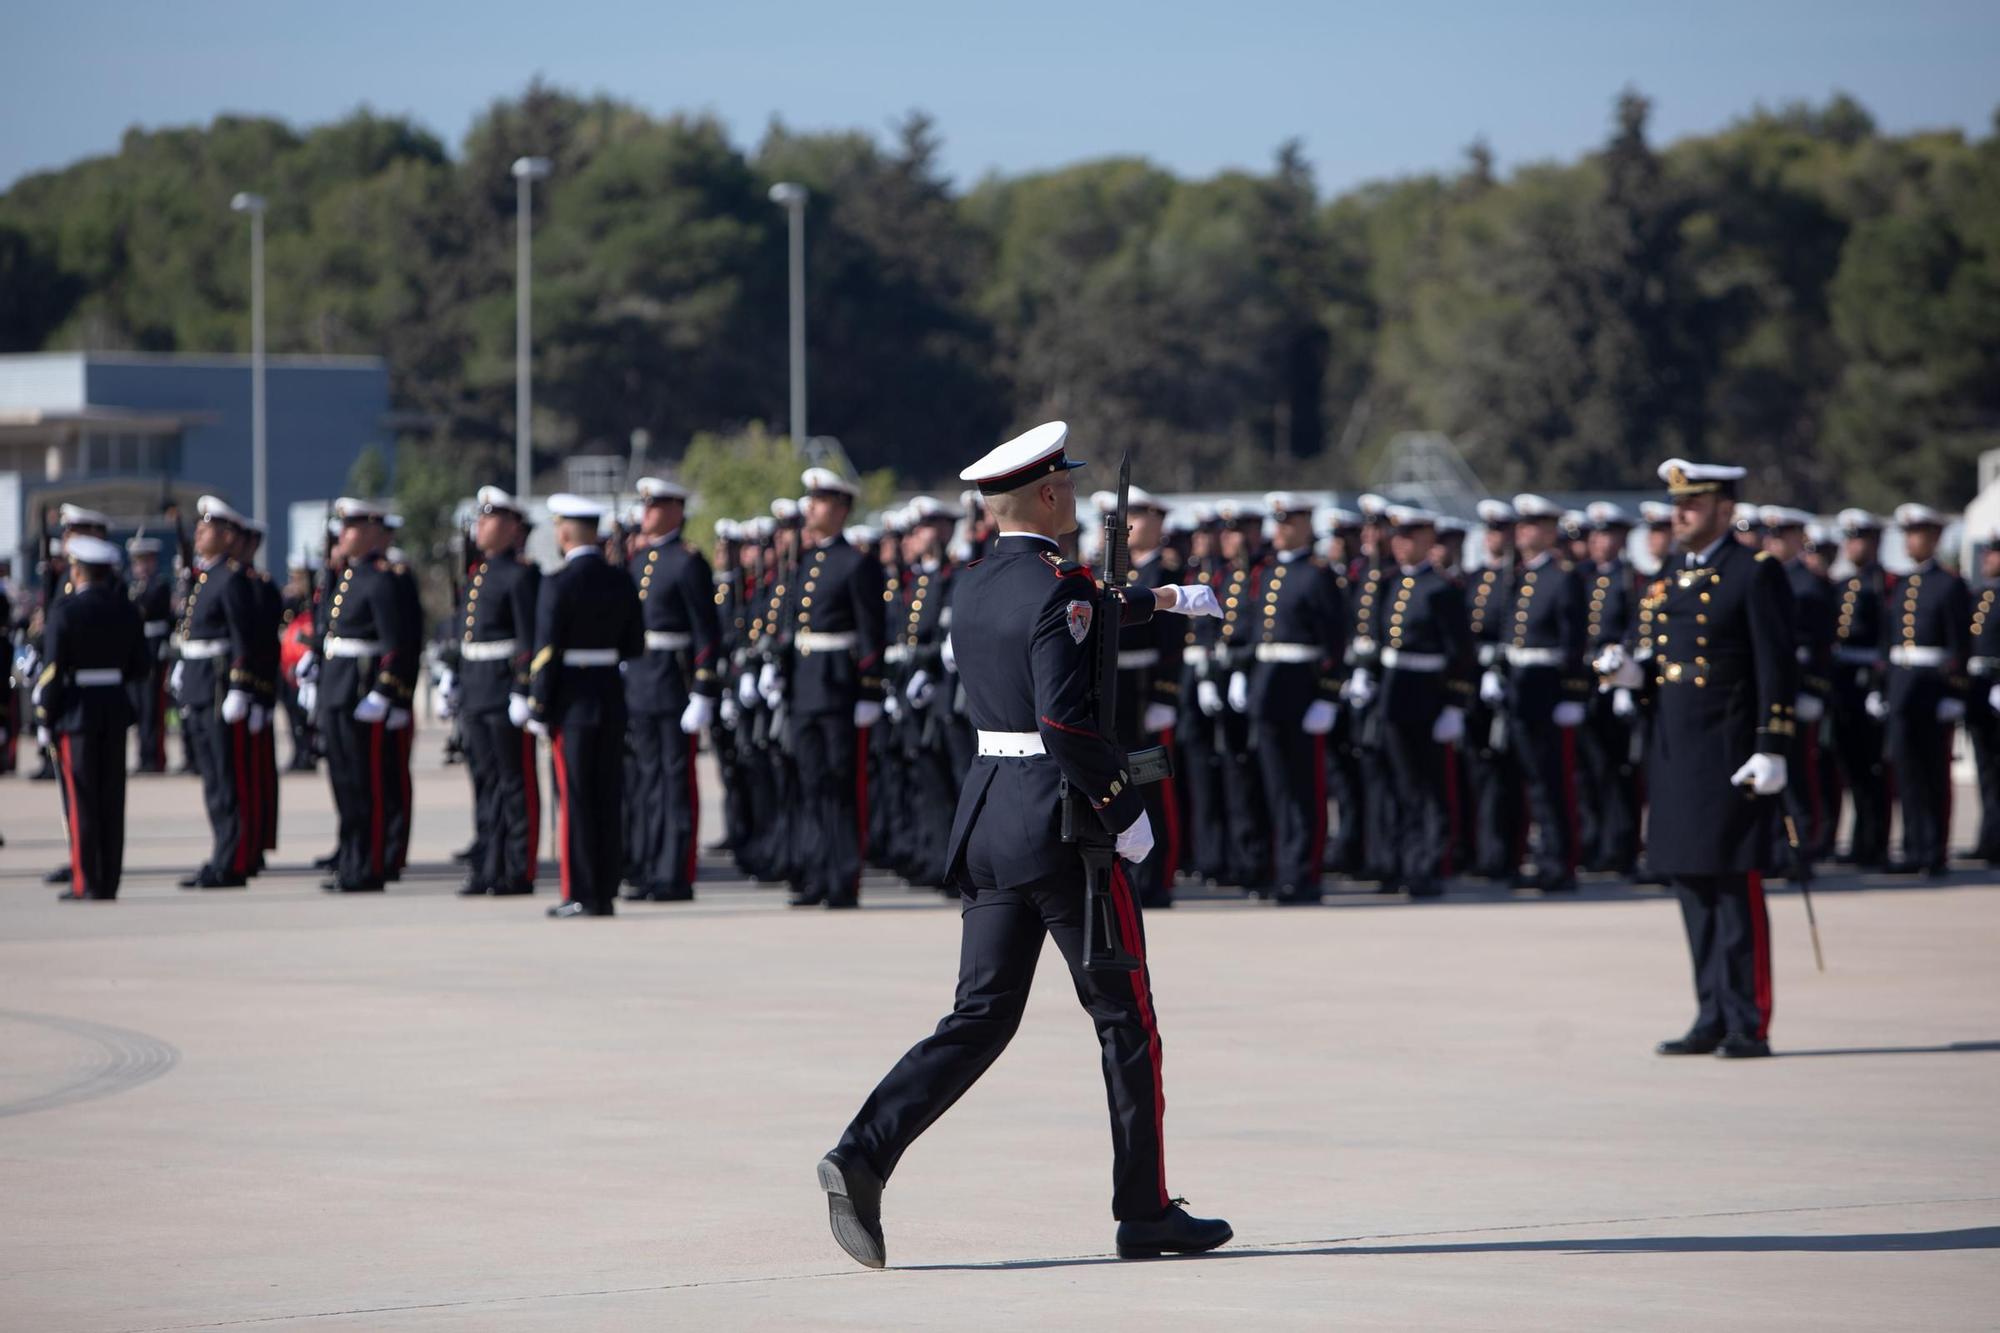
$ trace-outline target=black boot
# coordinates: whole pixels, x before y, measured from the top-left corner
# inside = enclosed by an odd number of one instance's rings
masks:
[[[880,1207],[883,1182],[865,1165],[847,1160],[837,1150],[823,1157],[817,1168],[819,1185],[827,1193],[830,1224],[835,1240],[848,1255],[864,1266],[879,1269],[886,1265],[886,1249],[880,1222]]]
[[[1170,1253],[1198,1253],[1214,1249],[1233,1238],[1233,1230],[1227,1222],[1220,1219],[1201,1219],[1190,1216],[1180,1205],[1185,1200],[1175,1200],[1159,1217],[1149,1221],[1122,1220],[1117,1228],[1116,1247],[1119,1258],[1155,1258]]]
[[[1691,1030],[1682,1037],[1661,1042],[1655,1047],[1656,1054],[1664,1056],[1705,1055],[1714,1052],[1721,1043],[1720,1034]]]

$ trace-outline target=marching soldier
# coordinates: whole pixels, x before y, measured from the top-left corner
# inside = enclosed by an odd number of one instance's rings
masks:
[[[647,476],[636,483],[643,506],[639,527],[640,542],[627,569],[636,579],[644,633],[644,653],[624,668],[625,694],[637,781],[625,797],[633,804],[638,843],[627,851],[632,883],[627,900],[686,901],[694,897],[700,809],[695,767],[700,735],[714,719],[719,685],[720,626],[716,610],[714,577],[706,558],[683,539],[687,491],[672,482]]]
[[[1894,626],[1888,622],[1889,604],[1896,582],[1878,561],[1882,522],[1864,509],[1843,509],[1837,519],[1849,574],[1837,583],[1832,706],[1832,728],[1843,780],[1852,811],[1850,847],[1844,859],[1864,869],[1880,869],[1888,860],[1890,823],[1889,784],[1882,719],[1868,701],[1875,698],[1879,708],[1887,643]]]
[[[793,906],[857,907],[867,825],[866,746],[869,731],[882,717],[882,655],[885,621],[881,565],[846,541],[843,532],[856,493],[853,485],[829,469],[815,467],[803,474],[805,525],[796,585],[784,598],[778,624],[789,649],[782,663],[766,663],[762,683],[787,706],[798,787],[798,856],[793,871]]]
[[[565,564],[541,584],[536,615],[527,729],[550,740],[557,779],[559,861],[563,901],[547,910],[550,917],[611,916],[623,866],[624,792],[621,774],[629,714],[618,665],[645,652],[643,614],[634,583],[626,573],[605,561],[597,533],[605,509],[580,496],[560,492],[549,499]]]
[[[160,540],[140,534],[125,544],[131,566],[127,594],[139,614],[153,667],[133,683],[132,694],[138,729],[138,773],[165,773],[166,749],[168,642],[172,627],[172,582],[159,570]]]
[[[534,893],[541,808],[534,738],[523,729],[530,716],[529,667],[541,580],[540,568],[519,558],[528,523],[518,501],[497,486],[483,486],[477,491],[474,542],[481,556],[466,590],[458,647],[459,665],[445,694],[459,726],[475,794],[475,837],[461,896],[511,896]]]
[[[1459,747],[1469,770],[1471,793],[1471,873],[1491,881],[1511,881],[1518,872],[1521,858],[1518,839],[1527,816],[1509,750],[1509,737],[1503,707],[1506,693],[1502,687],[1475,694],[1468,707],[1467,733]],[[1484,680],[1491,672],[1498,684],[1514,571],[1514,527],[1517,516],[1508,501],[1491,498],[1479,501],[1476,512],[1484,528],[1484,562],[1469,586],[1468,625]]]
[[[212,832],[212,848],[208,861],[179,882],[181,888],[206,889],[243,887],[261,854],[262,828],[254,820],[256,808],[255,773],[248,726],[263,658],[258,646],[259,610],[249,577],[233,553],[246,519],[216,496],[202,496],[198,503],[192,581],[182,610],[172,685],[184,718],[188,743],[194,754]]]
[[[1168,1192],[1164,1167],[1160,1047],[1144,953],[1141,911],[1119,871],[1111,878],[1124,948],[1142,961],[1135,972],[1083,968],[1084,886],[1077,851],[1059,840],[1061,789],[1068,782],[1091,802],[1127,864],[1143,859],[1153,838],[1139,792],[1122,781],[1123,754],[1100,730],[1087,701],[1086,668],[1097,591],[1085,569],[1058,556],[1059,539],[1076,529],[1075,500],[1062,423],[1050,423],[1000,447],[962,475],[981,484],[1000,530],[987,555],[964,573],[952,637],[981,751],[959,799],[949,863],[963,896],[960,978],[954,1009],[933,1035],[914,1046],[877,1086],[818,1169],[835,1239],[859,1263],[880,1269],[887,1259],[880,1219],[881,1190],[904,1152],[997,1058],[1019,1026],[1044,937],[1053,934],[1100,1036],[1114,1142],[1114,1209],[1121,1257],[1210,1250],[1232,1238],[1228,1223],[1191,1218]],[[1181,606],[1162,593],[1132,593],[1132,619]]]
[[[1821,799],[1819,730],[1832,689],[1835,618],[1831,586],[1802,559],[1811,516],[1802,510],[1766,505],[1759,511],[1766,549],[1783,568],[1792,604],[1795,653],[1800,669],[1800,691],[1794,705],[1799,731],[1789,755],[1794,767],[1782,801],[1800,845],[1778,861],[1796,875],[1809,875],[1812,849],[1831,836]]]
[[[1178,664],[1186,641],[1186,622],[1156,618],[1119,630],[1118,741],[1129,751],[1164,743],[1171,748],[1179,698]],[[1170,909],[1182,852],[1178,800],[1171,778],[1143,786],[1142,793],[1149,819],[1158,835],[1152,853],[1128,872],[1128,880],[1143,907]],[[1128,491],[1128,540],[1132,585],[1149,589],[1181,581],[1182,569],[1179,557],[1162,545],[1166,508],[1148,492],[1133,484]],[[1101,513],[1115,511],[1117,496],[1105,491],[1096,497]]]
[[[1587,869],[1630,875],[1636,868],[1639,832],[1638,758],[1633,753],[1632,714],[1622,710],[1616,693],[1589,692],[1585,701],[1586,719],[1577,730],[1581,796],[1579,803],[1579,860]],[[1634,522],[1621,507],[1601,500],[1587,507],[1589,563],[1582,571],[1587,592],[1586,655],[1592,661],[1606,646],[1629,643],[1636,629],[1636,576],[1624,557]]]
[[[1583,698],[1590,686],[1583,673],[1587,627],[1586,592],[1573,564],[1557,555],[1559,509],[1539,495],[1515,496],[1517,564],[1503,639],[1504,678],[1491,671],[1482,678],[1481,693],[1490,703],[1497,697],[1507,710],[1517,770],[1526,789],[1535,832],[1533,876],[1517,878],[1516,887],[1562,892],[1575,889],[1574,732],[1584,719]]]
[[[1870,711],[1886,720],[1888,753],[1901,797],[1903,857],[1886,868],[1892,873],[1943,877],[1948,866],[1951,730],[1965,715],[1971,600],[1964,581],[1934,558],[1944,520],[1936,511],[1917,503],[1897,507],[1895,518],[1904,535],[1906,551],[1914,565],[1889,598],[1885,690],[1869,702]]]
[[[33,693],[39,741],[56,754],[66,803],[71,875],[64,900],[115,900],[121,879],[125,830],[126,736],[135,719],[128,688],[146,680],[152,661],[139,612],[116,583],[119,548],[97,536],[77,535],[65,539],[74,590],[52,606],[44,631],[45,662]]]
[[[1730,505],[1743,468],[1669,460],[1659,471],[1675,503],[1675,535],[1682,559],[1667,569],[1650,670],[1644,670],[1618,646],[1609,647],[1594,665],[1609,687],[1636,689],[1649,677],[1654,720],[1647,759],[1652,805],[1648,856],[1653,870],[1669,877],[1678,892],[1693,963],[1698,1014],[1685,1035],[1658,1045],[1660,1055],[1767,1056],[1772,999],[1769,930],[1761,878],[1771,846],[1771,801],[1787,785],[1797,683],[1786,584],[1777,561],[1732,539]]]

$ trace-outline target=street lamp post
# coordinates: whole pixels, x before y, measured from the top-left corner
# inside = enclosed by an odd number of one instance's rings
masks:
[[[516,400],[517,422],[515,496],[525,503],[532,491],[531,386],[530,374],[531,250],[531,182],[549,177],[551,166],[550,159],[539,157],[516,158],[511,169],[517,183],[517,334]]]
[[[252,517],[268,524],[268,457],[266,423],[266,393],[263,226],[266,203],[263,197],[249,193],[238,193],[231,200],[231,210],[248,214],[251,222],[252,362],[252,426],[253,438]],[[259,547],[256,558],[258,567],[268,570],[270,543],[267,539]]]
[[[790,182],[781,182],[770,188],[769,199],[787,208],[789,243],[790,401],[791,435],[795,447],[803,448],[807,438],[805,313],[804,244],[804,210],[808,194],[804,186]]]

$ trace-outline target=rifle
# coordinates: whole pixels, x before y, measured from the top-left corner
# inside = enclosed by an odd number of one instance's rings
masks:
[[[1062,805],[1061,840],[1076,845],[1085,869],[1085,911],[1082,967],[1087,971],[1135,972],[1144,965],[1141,959],[1126,949],[1119,931],[1113,889],[1117,869],[1115,840],[1086,798],[1064,779],[1061,785]],[[1116,744],[1116,712],[1119,632],[1122,626],[1130,571],[1128,528],[1130,451],[1121,460],[1115,510],[1104,519],[1103,544],[1104,577],[1093,616],[1096,629],[1091,676],[1099,734]],[[1163,746],[1128,754],[1125,766],[1131,785],[1141,785],[1171,776],[1171,761]]]

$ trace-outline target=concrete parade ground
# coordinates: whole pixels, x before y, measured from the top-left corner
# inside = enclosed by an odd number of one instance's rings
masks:
[[[206,824],[192,777],[133,779],[125,888],[118,904],[60,904],[40,877],[66,858],[56,783],[0,783],[0,1330],[365,1329],[2000,1329],[2000,884],[1968,866],[1943,883],[1827,875],[1815,894],[1828,970],[1816,973],[1799,896],[1774,891],[1777,1059],[1655,1058],[1652,1043],[1683,1031],[1693,1011],[1678,907],[1661,891],[1600,882],[1561,902],[1461,887],[1441,903],[1412,903],[1338,883],[1327,908],[1287,910],[1200,894],[1146,921],[1164,1046],[1169,1184],[1200,1215],[1229,1217],[1237,1240],[1209,1257],[1133,1263],[1113,1259],[1105,1099],[1093,1035],[1051,948],[1020,1035],[990,1074],[907,1155],[885,1198],[889,1270],[861,1270],[832,1243],[813,1168],[879,1075],[947,1009],[956,968],[956,911],[936,895],[871,877],[859,913],[799,910],[710,859],[693,904],[621,904],[617,918],[548,921],[550,871],[535,898],[458,899],[450,852],[470,837],[465,770],[437,767],[437,731],[420,736],[412,874],[384,895],[327,896],[308,864],[333,845],[325,778],[288,774],[276,866],[247,890],[194,892],[173,887],[207,852]]]

